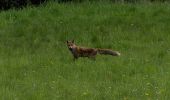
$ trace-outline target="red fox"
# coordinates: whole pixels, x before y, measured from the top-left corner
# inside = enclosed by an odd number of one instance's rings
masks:
[[[99,53],[100,54],[109,55],[116,56],[120,56],[120,53],[116,51],[113,51],[109,49],[105,49],[91,48],[80,47],[75,44],[74,45],[74,40],[70,41],[67,41],[67,44],[68,48],[71,52],[73,54],[74,60],[78,59],[80,57],[85,57],[94,58],[95,60],[95,56]]]

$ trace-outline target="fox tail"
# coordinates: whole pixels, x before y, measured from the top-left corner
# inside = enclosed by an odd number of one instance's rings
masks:
[[[100,54],[109,55],[116,56],[120,56],[120,53],[118,51],[114,51],[107,49],[97,49],[98,53]]]

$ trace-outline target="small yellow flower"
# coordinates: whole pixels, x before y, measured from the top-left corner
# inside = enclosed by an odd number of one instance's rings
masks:
[[[128,100],[128,98],[126,97],[124,97],[124,100]]]
[[[151,85],[151,83],[147,83],[147,85]]]
[[[83,92],[83,96],[87,95],[87,92]]]
[[[148,94],[150,93],[145,93],[146,96],[150,95]]]

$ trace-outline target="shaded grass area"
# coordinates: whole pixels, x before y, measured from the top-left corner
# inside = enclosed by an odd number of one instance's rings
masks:
[[[110,100],[115,99],[134,100],[139,99],[143,100],[150,99],[158,99],[165,100],[169,98],[170,88],[169,84],[170,74],[170,62],[170,46],[169,48],[170,40],[170,9],[169,4],[137,4],[133,5],[129,4],[111,4],[108,2],[103,2],[99,3],[66,4],[49,3],[44,7],[32,8],[28,8],[18,11],[12,10],[0,13],[0,64],[0,96],[2,100],[24,100],[51,100],[59,99],[64,100],[99,99]],[[123,56],[117,57],[98,55],[96,61],[85,58],[84,59],[80,58],[75,62],[73,62],[72,57],[66,46],[66,41],[71,39],[75,39],[76,43],[83,46],[101,48],[107,48],[120,51]]]

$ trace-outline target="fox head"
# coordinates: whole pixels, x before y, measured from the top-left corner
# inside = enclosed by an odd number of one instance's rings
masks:
[[[77,47],[76,46],[74,43],[74,40],[70,41],[67,41],[67,45],[70,51],[74,51],[72,50]]]

